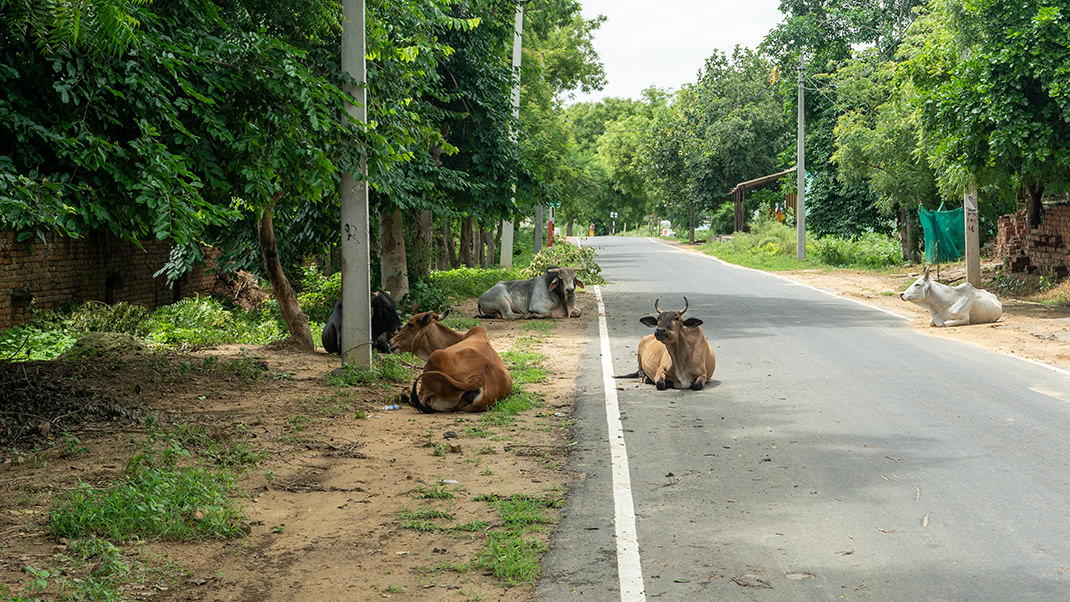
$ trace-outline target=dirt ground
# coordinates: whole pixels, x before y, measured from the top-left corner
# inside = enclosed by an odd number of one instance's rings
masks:
[[[56,495],[80,482],[103,486],[120,475],[138,440],[146,436],[145,416],[156,415],[160,425],[202,425],[221,441],[243,440],[268,454],[238,481],[248,521],[246,538],[195,543],[129,542],[123,552],[138,569],[123,593],[130,599],[163,601],[268,600],[307,601],[400,599],[422,601],[527,601],[534,595],[532,585],[510,586],[482,569],[462,568],[476,557],[486,534],[405,529],[398,512],[429,507],[448,514],[447,524],[501,523],[483,498],[521,494],[564,500],[570,477],[567,467],[570,422],[579,358],[589,322],[597,316],[591,289],[578,295],[583,318],[556,321],[545,332],[524,321],[483,320],[496,350],[531,349],[547,355],[548,382],[523,386],[544,396],[542,403],[507,426],[485,426],[478,415],[420,414],[407,405],[394,411],[381,409],[398,401],[408,384],[334,388],[324,378],[341,363],[326,354],[302,354],[275,347],[232,347],[172,356],[143,355],[70,364],[47,362],[0,366],[0,411],[33,425],[34,433],[12,432],[12,421],[0,424],[0,582],[14,595],[32,579],[23,567],[56,566],[66,544],[47,536],[48,509]],[[994,324],[938,329],[929,326],[928,312],[896,297],[917,275],[909,272],[885,276],[846,270],[784,272],[780,274],[829,293],[865,302],[911,318],[910,326],[932,335],[956,339],[1070,370],[1070,311],[1004,298],[1004,316]],[[57,402],[51,413],[12,405],[10,395],[15,389]],[[452,499],[421,500],[419,492],[450,491]],[[472,300],[454,311],[463,317],[475,314]],[[552,524],[537,536],[547,543]],[[547,509],[548,522],[556,520],[556,509]],[[260,372],[250,379],[249,365]]]
[[[0,443],[0,564],[1,600],[24,589],[32,578],[23,568],[56,566],[65,544],[47,536],[48,510],[55,495],[81,481],[102,486],[118,477],[135,448],[131,440],[146,437],[145,415],[156,414],[161,431],[171,425],[202,425],[222,441],[242,439],[268,454],[238,481],[248,521],[246,538],[193,543],[131,542],[123,552],[141,571],[123,593],[131,599],[166,601],[218,600],[259,601],[307,601],[401,599],[423,601],[521,601],[533,597],[531,584],[511,586],[482,569],[462,568],[477,557],[486,529],[425,531],[403,528],[399,511],[433,509],[449,517],[432,521],[441,527],[482,522],[493,528],[502,522],[485,499],[519,494],[563,501],[568,478],[565,468],[579,356],[587,322],[597,313],[593,292],[580,293],[578,303],[584,317],[554,321],[549,331],[525,321],[482,320],[498,352],[517,348],[546,354],[547,382],[522,385],[525,391],[540,393],[542,402],[505,427],[481,424],[481,414],[421,414],[410,406],[385,411],[408,389],[408,383],[335,389],[324,378],[341,364],[339,358],[269,347],[230,347],[173,357],[143,356],[91,361],[81,367],[50,361],[0,367],[0,395],[17,387],[39,389],[37,397],[54,400],[66,393],[71,402],[59,402],[51,414],[2,403],[2,412],[41,412],[34,439]],[[545,544],[560,509],[547,508],[544,528],[536,537]],[[454,315],[475,315],[474,299],[454,310]],[[451,492],[451,499],[421,499],[421,492]],[[254,379],[239,369],[252,365],[263,373]],[[72,453],[71,434],[88,453]]]

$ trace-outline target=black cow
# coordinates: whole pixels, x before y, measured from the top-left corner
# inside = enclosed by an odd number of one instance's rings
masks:
[[[371,321],[373,344],[376,349],[384,353],[390,353],[390,339],[392,335],[402,328],[402,324],[397,312],[395,300],[387,292],[377,291],[372,294],[371,301]],[[342,302],[340,298],[336,303],[321,335],[322,344],[327,352],[333,354],[341,354]]]

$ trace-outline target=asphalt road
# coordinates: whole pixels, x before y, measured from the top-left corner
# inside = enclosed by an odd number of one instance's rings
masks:
[[[771,275],[731,266],[648,239],[594,237],[607,285],[601,286],[614,373],[634,372],[636,343],[651,330],[639,323],[660,296],[662,308],[680,308],[688,297],[688,316],[700,318],[718,359],[713,381],[702,391],[660,391],[631,379],[616,381],[622,436],[610,439],[598,325],[592,326],[578,385],[573,465],[580,477],[572,487],[537,589],[537,602],[644,600],[762,600],[985,601],[1070,600],[1070,377],[1015,358],[915,332],[894,316]],[[613,445],[625,445],[641,575],[618,569],[617,529],[610,452]],[[622,595],[621,579],[641,578],[641,592]]]

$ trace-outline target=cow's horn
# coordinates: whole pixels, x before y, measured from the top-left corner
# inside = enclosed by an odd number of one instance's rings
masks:
[[[681,316],[687,309],[689,304],[687,298],[683,297],[685,303],[684,307],[680,312]]]
[[[443,313],[438,315],[438,320],[443,320],[448,316],[452,309],[453,308],[447,308]]]
[[[656,312],[660,314],[661,312],[660,308],[659,307],[659,299],[656,299],[655,304],[655,308]]]

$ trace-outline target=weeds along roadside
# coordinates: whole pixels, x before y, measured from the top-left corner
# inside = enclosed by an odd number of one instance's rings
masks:
[[[123,588],[167,586],[181,575],[183,569],[145,550],[147,542],[240,538],[248,529],[241,483],[269,452],[247,436],[248,424],[233,424],[220,431],[196,424],[164,424],[151,417],[140,434],[128,435],[130,455],[111,482],[78,483],[64,490],[52,490],[47,513],[38,509],[40,499],[48,496],[49,485],[33,485],[24,500],[4,506],[11,512],[26,512],[27,530],[37,529],[57,543],[50,558],[25,563],[21,583],[0,585],[0,600],[38,600],[64,596],[74,599],[123,599]],[[478,499],[502,518],[475,530],[476,521],[463,521],[482,542],[479,555],[450,567],[426,567],[428,573],[447,570],[456,572],[487,571],[506,584],[532,583],[538,574],[538,557],[545,548],[545,525],[556,519],[552,509],[561,505],[560,492],[550,491],[536,497],[504,493]],[[547,378],[542,362],[547,358],[535,349],[552,331],[556,320],[527,323],[513,348],[501,353],[517,383],[513,395],[467,424],[463,436],[476,441],[487,438],[514,439],[518,417],[535,413],[544,406],[543,395],[528,389]],[[368,373],[342,374],[331,392],[287,418],[277,440],[286,445],[303,445],[316,439],[316,423],[330,417],[350,415],[359,420],[368,414],[346,391],[351,383],[388,390],[384,383],[409,383],[420,360],[404,355],[381,356]],[[256,356],[244,356],[226,364],[213,358],[180,362],[178,370],[193,372],[228,370],[248,382],[270,377],[284,381],[288,375],[266,373]],[[64,454],[90,455],[94,452],[72,432],[63,433]],[[545,511],[528,519],[518,518],[510,505],[540,506]],[[478,322],[465,318],[447,320],[449,326],[463,330]],[[560,459],[548,454],[544,463],[558,468]],[[427,453],[449,453],[434,445]],[[44,455],[31,450],[28,454],[45,461]],[[135,512],[116,512],[116,508],[136,508]],[[40,514],[47,514],[47,523],[42,527]],[[458,531],[448,530],[443,535],[454,536]]]

